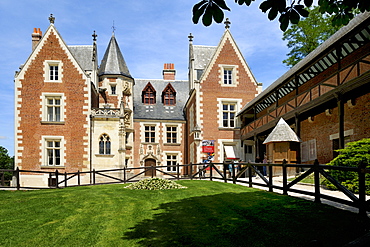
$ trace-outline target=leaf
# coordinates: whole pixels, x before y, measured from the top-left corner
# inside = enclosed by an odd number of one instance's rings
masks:
[[[289,17],[287,13],[283,13],[283,15],[282,13],[279,19],[280,24],[280,28],[282,31],[286,31],[287,27],[288,29],[289,23]]]
[[[245,3],[248,7],[250,5],[252,1],[256,1],[254,0],[236,0],[234,1],[240,5],[243,5]]]
[[[300,15],[299,14],[295,9],[291,8],[290,15],[289,14],[290,22],[293,24],[298,24],[300,19]]]
[[[213,14],[213,9],[208,5],[203,15],[202,22],[204,26],[210,26],[212,22]]]
[[[226,6],[225,0],[214,0],[215,3],[220,7],[225,10],[231,11],[230,10],[227,5]]]
[[[213,19],[214,19],[216,23],[221,23],[223,21],[224,17],[224,13],[218,6],[214,5],[212,6],[213,12]]]
[[[269,0],[265,0],[267,1],[262,2],[259,7],[261,10],[261,11],[265,13],[268,9],[272,8],[272,2]]]
[[[206,2],[208,1],[204,0],[198,3],[199,4],[194,5],[193,10],[193,16],[192,20],[194,24],[197,24],[199,21],[201,14],[202,16],[207,5]]]
[[[276,8],[271,8],[271,10],[269,12],[268,16],[269,20],[274,20],[278,14],[278,9]]]
[[[311,7],[313,3],[313,0],[304,0],[304,4],[308,7]]]
[[[295,5],[294,8],[302,17],[308,17],[309,13],[310,12],[306,10],[303,5]]]

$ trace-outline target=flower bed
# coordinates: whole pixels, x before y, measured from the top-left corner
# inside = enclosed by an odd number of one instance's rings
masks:
[[[126,188],[133,190],[159,190],[178,189],[182,189],[187,188],[187,187],[180,185],[173,181],[160,178],[147,178],[149,179],[144,179],[138,182],[134,183],[131,184],[125,187]]]

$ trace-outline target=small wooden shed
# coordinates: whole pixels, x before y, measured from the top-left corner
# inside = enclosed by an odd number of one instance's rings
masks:
[[[263,143],[267,145],[266,148],[266,153],[268,162],[273,163],[279,164],[283,163],[284,158],[289,164],[297,163],[299,152],[300,144],[301,140],[285,121],[282,117],[275,127]],[[282,174],[282,167],[274,167],[273,174],[278,175]],[[296,168],[287,168],[288,175],[294,175],[296,172]]]

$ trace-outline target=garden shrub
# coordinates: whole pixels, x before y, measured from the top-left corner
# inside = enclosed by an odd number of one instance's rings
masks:
[[[370,138],[366,138],[361,140],[353,142],[348,143],[344,149],[337,150],[340,154],[330,162],[327,164],[334,166],[357,167],[361,164],[365,164],[366,168],[370,168]],[[355,193],[359,193],[359,187],[358,174],[355,172],[338,171],[334,170],[328,170],[330,175],[344,186],[345,186],[351,191]],[[368,172],[366,175],[366,194],[370,194],[370,175]],[[323,180],[323,184],[330,189],[336,189],[336,187],[327,180]]]
[[[186,187],[178,184],[173,181],[165,179],[159,178],[147,178],[149,179],[144,179],[138,182],[134,183],[131,184],[125,187],[134,190],[162,190],[175,189],[179,189],[188,188]]]

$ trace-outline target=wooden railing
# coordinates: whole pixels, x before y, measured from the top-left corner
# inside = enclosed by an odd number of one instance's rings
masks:
[[[80,171],[69,173],[57,171],[53,172],[24,170],[17,169],[15,170],[0,170],[0,174],[7,172],[13,172],[13,180],[16,184],[11,185],[17,190],[24,189],[36,189],[59,188],[102,184],[125,183],[129,183],[138,181],[144,178],[160,176],[170,180],[191,179],[205,179],[236,183],[246,184],[250,187],[256,186],[267,187],[269,191],[273,193],[274,189],[282,190],[284,195],[288,195],[288,192],[292,192],[306,195],[313,196],[315,202],[321,203],[321,199],[324,199],[354,207],[359,209],[359,215],[367,217],[367,212],[370,212],[370,200],[366,200],[366,174],[370,173],[370,169],[366,168],[366,163],[357,167],[349,167],[322,165],[316,162],[313,164],[288,164],[284,161],[283,164],[241,163],[210,163],[190,164],[170,166],[154,166],[130,168],[104,170]],[[328,173],[329,170],[333,170],[349,172],[354,172],[358,175],[359,185],[359,194],[357,195],[341,184]],[[22,175],[26,174],[47,174],[49,177],[49,187],[25,187],[21,186]],[[349,200],[347,200],[321,193],[320,176],[321,175],[331,182],[338,190],[348,197]],[[314,174],[314,191],[300,190],[292,187],[311,174]],[[306,170],[298,174],[292,181],[288,181],[288,170],[293,168],[298,171]],[[282,181],[282,185],[274,184],[274,179],[278,168]],[[258,168],[265,165],[268,175],[264,176]],[[1,179],[0,188],[9,188]],[[176,172],[172,172],[164,171],[169,168],[176,168]],[[229,170],[230,164],[239,168]],[[104,182],[98,182],[97,177],[101,180],[104,178]],[[86,178],[87,175],[90,179],[84,179],[84,183],[81,178]],[[259,177],[260,179],[253,179],[253,177]],[[180,168],[183,170],[180,174]],[[70,181],[75,178],[74,182]]]

